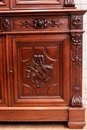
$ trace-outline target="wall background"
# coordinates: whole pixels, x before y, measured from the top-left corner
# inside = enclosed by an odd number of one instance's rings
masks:
[[[85,33],[83,35],[83,78],[82,82],[83,88],[83,92],[82,97],[84,106],[87,107],[87,13],[86,13],[83,18],[83,28],[85,31]],[[75,2],[77,9],[86,9],[87,11],[87,0],[75,0]]]

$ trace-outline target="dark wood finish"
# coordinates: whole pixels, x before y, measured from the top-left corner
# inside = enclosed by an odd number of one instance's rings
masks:
[[[85,110],[82,104],[82,36],[84,32],[83,27],[83,16],[86,11],[84,10],[79,10],[75,9],[75,4],[73,0],[32,0],[23,0],[12,0],[4,1],[4,0],[0,2],[0,64],[0,121],[61,121],[68,121],[68,127],[77,129],[83,128],[85,124]],[[5,5],[1,7],[1,3],[5,3]]]

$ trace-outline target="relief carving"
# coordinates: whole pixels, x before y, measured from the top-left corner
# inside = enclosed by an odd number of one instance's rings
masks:
[[[74,27],[76,29],[80,29],[82,26],[82,17],[76,16],[74,17],[72,17],[72,22],[71,23]]]
[[[50,21],[46,19],[38,18],[40,19],[35,19],[32,21],[22,21],[16,25],[23,27],[23,26],[27,28],[31,27],[30,26],[36,29],[44,29],[50,26],[54,27],[56,26],[60,27],[59,26],[65,23],[59,21],[59,18],[57,21],[53,20]]]
[[[79,95],[80,87],[81,89],[80,82],[80,76],[79,72],[81,68],[82,62],[82,58],[80,54],[80,52],[82,48],[81,49],[82,44],[81,46],[82,42],[82,34],[75,33],[77,34],[73,33],[75,34],[71,34],[72,44],[73,49],[74,47],[72,54],[72,64],[74,76],[74,84],[73,88],[74,92],[71,103],[71,106],[78,107],[78,106],[81,107],[82,105],[82,101],[80,96]]]
[[[73,42],[73,44],[77,46],[77,45],[81,45],[82,41],[82,34],[78,33],[74,34],[71,34],[71,38]]]
[[[81,97],[77,94],[75,94],[72,99],[72,103],[71,103],[74,108],[74,106],[81,107],[82,105],[82,101]]]
[[[10,20],[6,18],[5,18],[2,23],[3,29],[3,31],[10,31]]]
[[[30,79],[32,83],[36,84],[36,87],[40,88],[41,87],[51,79],[51,76],[53,72],[53,67],[54,69],[53,64],[48,64],[46,63],[44,55],[34,55],[32,61],[32,62],[26,64],[26,65],[28,69],[26,70],[27,74],[27,78],[29,78]]]
[[[67,7],[74,7],[75,5],[74,0],[65,0],[64,6]]]

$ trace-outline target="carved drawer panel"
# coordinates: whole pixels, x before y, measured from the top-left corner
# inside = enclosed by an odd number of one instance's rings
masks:
[[[68,30],[68,17],[66,16],[38,16],[36,17],[22,17],[24,18],[20,17],[15,17],[17,18],[13,17],[12,20],[12,31],[34,31],[32,30],[36,31],[38,30],[49,31],[53,31],[64,30]]]
[[[38,107],[39,106],[42,106],[44,103],[46,107],[50,105],[50,103],[57,105],[56,106],[61,104],[68,105],[69,102],[68,97],[68,95],[66,99],[65,93],[70,91],[69,90],[69,85],[70,85],[69,81],[68,81],[70,77],[69,74],[69,52],[66,51],[69,49],[70,45],[68,44],[67,35],[61,37],[61,35],[35,35],[29,35],[25,36],[21,35],[22,36],[10,37],[9,40],[10,45],[13,49],[10,52],[10,61],[12,65],[13,66],[10,66],[12,73],[12,77],[14,81],[12,87],[11,85],[12,94],[11,92],[12,105],[15,106],[29,106],[32,104],[34,107],[36,103]],[[67,61],[68,63],[65,62]]]

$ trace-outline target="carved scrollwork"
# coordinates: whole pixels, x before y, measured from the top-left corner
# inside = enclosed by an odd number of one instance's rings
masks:
[[[28,69],[26,70],[27,74],[27,78],[29,78],[30,79],[32,83],[36,84],[36,85],[39,89],[41,87],[51,79],[51,77],[53,70],[54,66],[53,68],[53,64],[47,64],[45,61],[44,55],[34,55],[32,61],[32,62],[26,64],[26,65]]]
[[[67,7],[74,7],[75,5],[74,0],[65,0],[64,6]]]
[[[7,18],[5,18],[2,23],[3,29],[3,31],[10,31],[10,20]]]
[[[46,19],[40,18],[39,19],[35,19],[32,21],[22,21],[16,25],[23,27],[24,26],[27,28],[31,27],[30,26],[36,29],[44,29],[48,27],[48,26],[52,26],[53,27],[58,26],[58,27],[63,24],[65,23],[59,21],[59,18],[57,21],[53,20],[50,21]]]
[[[81,89],[80,82],[80,77],[79,72],[81,68],[82,60],[82,58],[80,54],[82,47],[81,49],[82,43],[82,34],[81,33],[77,34],[79,33],[73,33],[75,34],[71,34],[72,44],[73,51],[72,54],[72,62],[73,72],[74,76],[73,74],[74,78],[74,84],[73,88],[74,92],[71,103],[71,106],[78,107],[78,106],[82,106],[82,101],[80,96],[79,95],[80,87]]]
[[[76,16],[72,17],[72,22],[71,23],[74,27],[76,29],[80,29],[82,26],[82,17],[80,16]]]

